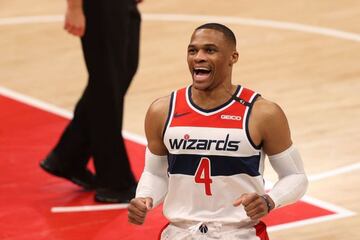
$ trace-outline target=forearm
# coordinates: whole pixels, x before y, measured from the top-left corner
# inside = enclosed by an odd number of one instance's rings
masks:
[[[67,7],[70,9],[75,9],[82,8],[83,4],[83,0],[67,0]]]
[[[299,152],[292,146],[283,152],[269,157],[270,162],[275,171],[278,173],[279,179],[275,184],[268,194],[272,200],[275,204],[275,208],[290,204],[295,202],[301,198],[305,193],[307,189],[308,185],[308,180],[304,170],[302,161]]]
[[[157,176],[152,174],[152,173],[145,171],[144,171],[140,179],[136,193],[136,198],[141,197],[145,198],[148,197],[152,198],[154,207],[158,205],[163,201],[165,196],[167,192],[167,180],[162,177]]]
[[[150,197],[153,199],[153,203],[154,207],[161,203],[166,195],[168,186],[167,165],[167,156],[159,156],[151,153],[147,147],[145,157],[145,165],[144,170],[139,181],[136,193],[136,198],[141,197]]]
[[[295,202],[301,198],[305,193],[308,185],[308,181],[306,175],[304,174],[294,174],[289,176],[288,176],[279,180],[274,186],[273,188],[268,194],[271,198],[275,204],[275,208],[281,207]]]

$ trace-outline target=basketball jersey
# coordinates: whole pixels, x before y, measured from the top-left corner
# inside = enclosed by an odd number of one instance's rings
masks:
[[[168,192],[164,201],[163,210],[165,217],[171,222],[191,221],[210,222],[239,223],[243,226],[256,225],[247,216],[242,205],[234,207],[233,202],[243,194],[255,192],[264,195],[264,181],[263,177],[264,163],[264,154],[260,146],[256,146],[249,137],[248,122],[251,109],[254,102],[259,95],[252,90],[239,86],[233,96],[225,103],[211,110],[202,109],[191,100],[191,86],[172,92],[169,112],[163,135],[163,140],[168,152],[168,165],[169,183]]]

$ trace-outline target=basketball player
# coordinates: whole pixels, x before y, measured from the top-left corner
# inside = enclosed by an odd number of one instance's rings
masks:
[[[169,225],[161,232],[161,239],[268,239],[265,224],[260,220],[273,209],[295,202],[305,193],[308,183],[300,156],[291,139],[289,127],[285,114],[278,105],[262,97],[257,93],[242,86],[232,84],[232,68],[238,59],[235,36],[231,30],[221,24],[209,23],[198,27],[193,33],[188,47],[187,58],[189,69],[192,76],[192,85],[176,91],[169,96],[158,99],[149,108],[145,122],[145,129],[148,142],[145,160],[145,166],[137,189],[136,198],[132,199],[128,209],[129,223],[142,224],[148,211],[164,201],[163,210],[165,216],[169,221]],[[279,176],[279,180],[271,191],[265,193],[263,176],[265,154],[267,154],[272,166]]]

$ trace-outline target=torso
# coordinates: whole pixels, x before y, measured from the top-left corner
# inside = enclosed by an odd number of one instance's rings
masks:
[[[164,215],[172,222],[187,220],[198,221],[241,222],[245,224],[251,224],[242,207],[232,207],[233,201],[246,192],[256,192],[264,195],[263,176],[264,154],[260,146],[255,145],[249,136],[248,120],[253,103],[259,95],[251,90],[238,86],[235,96],[244,100],[249,104],[240,103],[232,98],[222,105],[210,110],[202,109],[191,100],[191,88],[189,87],[174,92],[171,97],[170,108],[165,126],[163,140],[168,152],[169,171],[169,190],[164,203]]]

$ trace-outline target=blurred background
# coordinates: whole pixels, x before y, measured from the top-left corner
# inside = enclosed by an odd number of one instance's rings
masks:
[[[307,196],[319,200],[319,204],[330,204],[352,213],[348,216],[321,221],[316,220],[306,225],[274,231],[269,234],[273,240],[295,240],[312,239],[317,240],[360,239],[359,227],[360,174],[360,162],[358,152],[360,145],[360,3],[356,0],[336,0],[328,1],[292,0],[255,1],[233,0],[222,1],[200,0],[146,0],[139,5],[142,14],[140,61],[139,69],[126,97],[124,130],[144,139],[143,123],[147,108],[155,99],[169,94],[176,89],[191,84],[191,77],[187,68],[186,51],[192,31],[202,23],[217,22],[225,24],[235,32],[238,42],[237,46],[240,56],[238,63],[234,66],[233,82],[256,90],[266,98],[279,104],[287,115],[292,131],[292,138],[300,150],[311,181]],[[71,113],[86,84],[87,78],[79,39],[71,36],[63,30],[63,14],[65,10],[65,0],[50,1],[40,0],[34,1],[0,0],[0,87],[56,106],[66,112]],[[267,165],[265,177],[272,182],[276,181],[276,176]],[[0,239],[26,239],[21,235],[2,235]],[[5,107],[0,105],[0,126],[6,117]],[[6,194],[6,189],[0,183],[0,196]],[[54,237],[50,234],[47,239],[62,239]],[[9,149],[2,147],[3,153]],[[111,227],[116,228],[116,222]],[[4,216],[1,221],[6,222]]]

